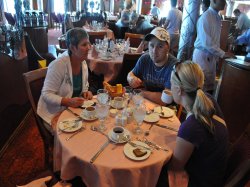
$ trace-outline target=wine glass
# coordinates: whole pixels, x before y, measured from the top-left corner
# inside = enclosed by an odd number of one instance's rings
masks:
[[[96,112],[96,116],[100,121],[99,130],[103,132],[104,131],[107,129],[104,123],[105,120],[108,115],[109,111],[109,105],[105,105],[97,104],[95,107]]]
[[[105,89],[98,89],[97,92],[97,100],[99,104],[106,105],[109,103],[110,98],[107,90]]]
[[[141,134],[143,132],[141,128],[140,127],[145,117],[146,113],[146,106],[143,104],[141,104],[135,107],[133,112],[133,116],[136,122],[137,127],[135,129],[135,133],[137,134]]]
[[[140,105],[143,101],[142,91],[139,89],[135,89],[134,88],[133,93],[132,99],[134,103],[136,106]]]

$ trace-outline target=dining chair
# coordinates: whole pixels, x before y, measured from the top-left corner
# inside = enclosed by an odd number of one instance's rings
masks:
[[[25,82],[26,90],[35,118],[38,129],[41,136],[44,144],[45,162],[45,167],[48,166],[46,167],[52,168],[53,153],[53,148],[54,138],[50,131],[44,126],[43,121],[37,113],[37,106],[41,93],[42,88],[43,86],[47,71],[47,68],[40,68],[42,69],[38,69],[24,73],[23,76]]]
[[[130,40],[130,47],[135,47],[137,48],[140,44],[143,39],[144,39],[144,35],[140,34],[129,33],[127,32],[126,31],[124,39],[127,40],[128,37]]]
[[[112,81],[108,82],[112,85],[118,84],[122,84],[124,86],[128,86],[127,77],[128,73],[133,69],[136,64],[138,60],[141,56],[143,54],[139,53],[134,53],[136,54],[129,53],[125,53],[123,57],[123,61],[119,73],[118,71],[118,76],[116,77],[114,81]]]
[[[103,32],[101,31],[99,32],[88,32],[89,38],[90,43],[93,44],[95,43],[95,39],[99,39],[103,40],[104,38],[107,34],[107,32]]]
[[[37,61],[46,60],[46,65],[47,65],[56,58],[50,53],[40,54],[35,48],[28,34],[26,32],[24,36],[26,48],[28,61],[28,69],[29,71],[34,70],[39,68],[39,62]]]
[[[226,181],[224,185],[225,187],[238,186],[243,186],[249,181],[250,177],[250,123],[248,123],[248,125],[241,135],[237,140],[231,147],[231,152],[230,156],[228,160],[228,164],[226,172],[225,181]]]

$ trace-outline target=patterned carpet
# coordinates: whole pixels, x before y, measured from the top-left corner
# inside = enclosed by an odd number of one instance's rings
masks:
[[[27,120],[23,127],[17,136],[8,148],[2,158],[0,158],[0,187],[13,187],[18,184],[18,185],[25,184],[38,175],[44,170],[43,165],[44,167],[44,163],[43,156],[44,158],[43,145],[42,140],[38,131],[35,121],[34,116],[31,114],[27,119]]]

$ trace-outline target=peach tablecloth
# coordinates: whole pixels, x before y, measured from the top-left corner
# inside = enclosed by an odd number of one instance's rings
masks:
[[[97,31],[97,30],[90,29],[89,26],[83,26],[84,30],[90,34],[96,32],[106,32],[107,34],[107,38],[114,40],[115,40],[115,37],[113,31],[109,29],[105,28]]]
[[[109,144],[94,162],[91,165],[90,160],[93,156],[107,140],[105,136],[97,132],[90,130],[91,125],[99,126],[99,120],[91,122],[83,122],[86,126],[86,130],[81,132],[68,141],[64,140],[71,135],[70,134],[64,133],[60,134],[56,133],[55,138],[54,170],[56,171],[61,170],[61,178],[64,180],[68,180],[78,176],[80,176],[86,185],[90,187],[137,187],[141,186],[146,187],[152,187],[156,185],[162,166],[169,161],[172,155],[172,150],[175,146],[176,132],[155,126],[151,128],[150,133],[147,139],[169,149],[168,153],[161,150],[154,150],[150,157],[142,161],[135,161],[127,158],[123,152],[124,144]],[[170,120],[161,118],[159,122],[160,124],[164,124],[178,129],[180,124],[178,119],[175,115],[172,122]],[[115,126],[115,119],[109,116],[106,121],[106,125],[109,129],[104,132],[108,133],[111,128]],[[132,122],[125,127],[130,131],[133,139],[137,137],[142,138],[143,135],[139,136],[134,134],[133,131],[136,123]],[[59,122],[65,119],[74,117],[75,116],[67,111],[64,111],[59,118],[58,121]],[[144,122],[141,129],[147,130],[151,125]],[[151,108],[155,105],[147,101],[147,107]],[[75,113],[80,113],[82,109],[74,109]]]
[[[97,74],[103,74],[104,76],[105,81],[108,81],[106,82],[113,80],[117,75],[121,67],[123,59],[123,56],[119,56],[115,57],[112,59],[107,61],[103,60],[99,57],[95,58],[93,58],[90,51],[88,55],[88,64],[89,68]]]

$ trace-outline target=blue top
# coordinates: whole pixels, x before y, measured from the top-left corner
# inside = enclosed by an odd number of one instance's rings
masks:
[[[72,97],[79,97],[81,93],[82,89],[82,69],[78,75],[73,75],[73,93]]]
[[[229,141],[228,132],[226,127],[218,121],[212,120],[215,125],[215,131],[214,136],[197,120],[192,113],[181,125],[177,136],[193,144],[195,147],[193,152],[185,167],[185,168],[189,175],[189,186],[209,187],[214,186],[212,187],[222,186],[225,173],[226,169],[228,155]],[[219,108],[217,103],[212,99],[217,110],[217,115],[222,118],[222,114]]]
[[[142,55],[139,59],[132,71],[134,74],[136,76],[142,80],[147,91],[160,92],[162,91],[166,88],[170,89],[171,85],[170,83],[171,73],[173,69],[173,66],[177,63],[177,59],[169,53],[168,59],[165,65],[161,67],[157,67],[153,62],[148,53]]]

